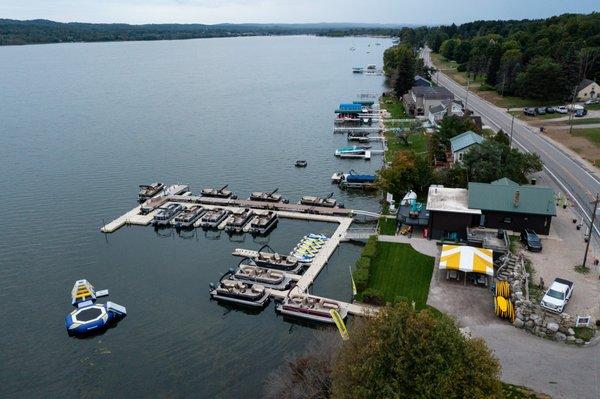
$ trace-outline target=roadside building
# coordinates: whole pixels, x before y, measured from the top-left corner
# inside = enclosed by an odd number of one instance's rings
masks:
[[[468,204],[468,190],[461,188],[450,188],[434,185],[429,188],[426,209],[429,217],[428,219],[429,237],[433,239],[446,239],[457,241],[466,239],[467,232],[467,228],[478,225],[481,218],[481,210],[477,209],[471,209]]]
[[[594,81],[587,79],[583,79],[579,84],[576,90],[577,92],[576,97],[577,95],[578,100],[583,101],[600,97],[600,85]]]
[[[545,235],[549,234],[552,217],[556,215],[554,192],[551,188],[528,185],[520,185],[506,178],[502,178],[489,184],[483,183],[468,183],[468,208],[481,210],[481,218],[480,225],[490,228],[499,228],[519,232],[526,228],[533,229],[536,233]]]
[[[430,81],[419,75],[415,75],[413,86],[416,87],[431,87],[432,85],[432,83]]]
[[[486,140],[483,137],[472,131],[467,131],[456,136],[450,139],[451,149],[453,160],[453,162],[458,163],[462,162],[464,155],[471,150],[474,146],[478,146]]]
[[[437,126],[439,122],[441,122],[443,119],[447,114],[447,108],[445,104],[437,104],[439,105],[434,105],[429,107],[427,115],[428,119],[432,126]]]
[[[429,108],[429,107],[441,104],[444,102],[454,100],[454,95],[449,90],[443,87],[415,86],[403,97],[403,102],[408,113],[413,116],[426,116],[425,113]]]

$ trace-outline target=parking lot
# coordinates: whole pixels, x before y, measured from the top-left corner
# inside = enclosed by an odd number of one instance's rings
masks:
[[[537,285],[540,277],[544,280],[546,288],[557,276],[574,282],[574,292],[564,312],[574,315],[592,315],[594,320],[600,319],[600,290],[599,267],[593,264],[594,260],[600,255],[594,245],[590,245],[587,264],[590,269],[589,274],[583,274],[574,270],[574,266],[582,264],[585,248],[584,234],[585,226],[577,231],[576,227],[580,222],[580,217],[570,208],[557,207],[557,214],[552,223],[550,235],[542,238],[543,250],[538,253],[524,251],[527,258],[531,260],[535,272],[534,281]],[[573,223],[574,218],[577,222]]]

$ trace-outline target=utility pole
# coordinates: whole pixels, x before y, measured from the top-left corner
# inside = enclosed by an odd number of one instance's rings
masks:
[[[596,194],[596,197],[594,203],[594,208],[591,220],[588,237],[585,250],[583,262],[582,266],[584,270],[586,267],[587,258],[589,246],[592,238],[594,226],[594,223],[596,215],[598,204],[600,200],[600,198],[598,194]]]
[[[512,147],[513,133],[513,131],[515,116],[513,112],[512,117],[510,133],[510,138],[509,147]],[[508,108],[508,109],[510,113],[510,108]]]
[[[467,86],[466,89],[465,106],[465,111],[469,110],[468,109],[468,99],[469,91],[470,77],[468,76]]]
[[[573,94],[572,98],[571,107],[569,115],[569,123],[570,125],[569,134],[572,135],[573,125],[574,105],[575,98],[577,91],[577,87],[576,85],[573,89]]]

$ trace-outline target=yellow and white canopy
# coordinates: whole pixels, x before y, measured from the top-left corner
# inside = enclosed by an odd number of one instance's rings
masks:
[[[440,269],[456,270],[466,272],[486,274],[492,276],[494,275],[493,260],[493,251],[489,249],[479,248],[467,246],[451,245],[443,245],[439,265]]]

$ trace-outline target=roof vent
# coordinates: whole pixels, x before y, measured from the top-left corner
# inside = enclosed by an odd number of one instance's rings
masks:
[[[515,208],[519,206],[520,196],[520,191],[519,190],[515,191],[513,202]]]

